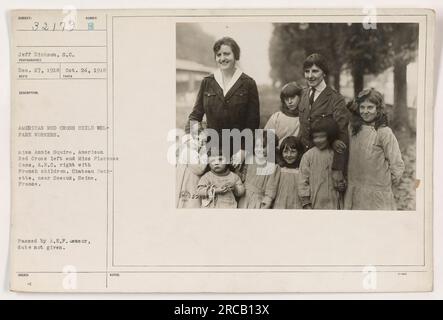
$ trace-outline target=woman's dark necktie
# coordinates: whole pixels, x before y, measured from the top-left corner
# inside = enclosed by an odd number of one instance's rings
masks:
[[[314,102],[315,92],[316,90],[313,86],[311,89],[310,97],[309,95],[309,100],[310,108],[312,108]]]

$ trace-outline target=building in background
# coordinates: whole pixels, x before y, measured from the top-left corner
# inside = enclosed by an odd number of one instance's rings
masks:
[[[177,108],[188,108],[192,107],[195,102],[196,97],[199,89],[200,84],[203,78],[213,72],[214,68],[209,67],[198,63],[193,61],[181,59],[176,59],[176,104]]]

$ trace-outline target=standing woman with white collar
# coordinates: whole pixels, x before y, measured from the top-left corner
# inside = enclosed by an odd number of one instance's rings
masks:
[[[224,37],[215,42],[213,49],[215,59],[218,69],[212,74],[204,78],[202,81],[193,110],[189,116],[189,122],[194,121],[201,122],[205,114],[208,128],[216,130],[219,135],[219,140],[221,143],[222,139],[221,133],[223,129],[238,129],[241,131],[245,129],[255,130],[259,128],[260,119],[259,102],[258,92],[256,82],[250,77],[241,71],[237,64],[240,58],[240,48],[234,39],[228,37]],[[244,160],[245,154],[245,144],[243,140],[239,151],[231,147],[231,151],[236,157],[236,164],[237,168]]]

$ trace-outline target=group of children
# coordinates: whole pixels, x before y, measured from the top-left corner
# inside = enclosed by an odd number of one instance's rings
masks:
[[[197,141],[186,134],[182,140],[184,146],[181,150],[177,167],[177,192],[176,203],[178,208],[226,208],[279,209],[328,209],[395,210],[396,206],[391,186],[401,178],[404,168],[398,143],[391,129],[388,127],[383,97],[379,92],[373,89],[363,90],[349,106],[352,115],[349,126],[349,160],[345,174],[347,182],[340,185],[335,185],[332,178],[332,164],[334,156],[333,143],[337,138],[338,128],[332,117],[321,118],[313,122],[311,128],[311,136],[314,147],[306,151],[298,138],[300,123],[298,117],[298,105],[303,89],[293,82],[283,86],[280,97],[282,103],[281,110],[272,115],[265,127],[263,137],[259,139],[253,154],[247,154],[245,164],[239,169],[235,169],[221,151],[213,149],[209,153],[201,152],[205,142],[201,137]],[[268,155],[271,145],[275,147],[276,156],[274,161],[269,161]]]

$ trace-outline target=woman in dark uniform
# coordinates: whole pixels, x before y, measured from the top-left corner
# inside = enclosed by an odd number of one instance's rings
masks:
[[[332,177],[336,188],[343,189],[345,184],[344,175],[347,159],[347,149],[349,142],[348,129],[349,119],[350,115],[346,107],[345,99],[342,95],[326,84],[325,78],[329,72],[329,68],[325,59],[322,55],[315,53],[306,58],[303,66],[304,70],[304,76],[309,86],[303,91],[299,105],[300,119],[300,138],[306,150],[310,149],[313,145],[311,137],[311,126],[317,119],[327,117],[332,117],[338,125],[339,130],[338,139],[333,142],[334,158],[332,167],[333,171]]]
[[[225,37],[216,41],[213,47],[215,59],[218,69],[212,74],[203,79],[200,88],[193,110],[189,116],[189,122],[195,121],[200,123],[206,114],[207,128],[213,129],[218,133],[220,142],[222,141],[221,134],[223,129],[237,129],[241,131],[245,129],[249,129],[253,131],[259,128],[260,117],[259,106],[259,97],[256,83],[253,79],[241,71],[236,62],[240,59],[240,48],[233,38]],[[239,149],[231,149],[232,153],[237,157],[235,162],[237,166],[244,161],[245,153],[244,154],[245,144],[243,140]]]

